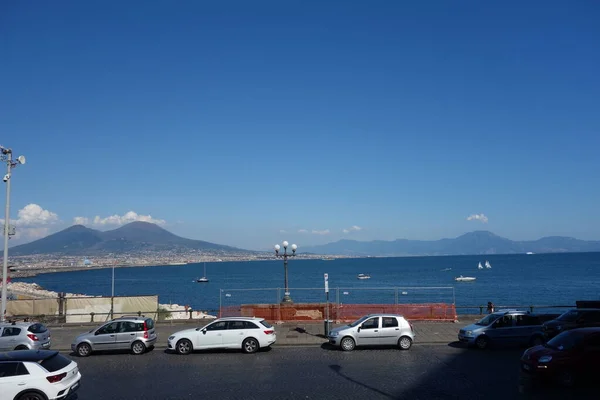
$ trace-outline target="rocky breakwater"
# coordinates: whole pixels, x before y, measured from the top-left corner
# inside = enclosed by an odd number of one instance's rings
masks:
[[[7,285],[7,290],[11,298],[20,299],[38,299],[59,298],[59,292],[46,290],[36,283],[12,282]],[[172,320],[179,320],[190,319],[190,314],[192,319],[215,319],[215,316],[199,310],[193,310],[188,306],[184,306],[176,304],[159,304],[159,311],[165,314],[159,319]],[[103,297],[101,296],[92,296],[84,294],[65,293],[65,298],[84,297]]]

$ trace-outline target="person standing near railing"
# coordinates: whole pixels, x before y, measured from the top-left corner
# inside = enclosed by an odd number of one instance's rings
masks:
[[[490,314],[494,312],[494,308],[495,308],[494,304],[490,301],[488,301],[487,306],[487,313]]]

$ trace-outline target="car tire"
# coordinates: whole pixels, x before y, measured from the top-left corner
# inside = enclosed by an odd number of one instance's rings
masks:
[[[47,400],[46,396],[38,392],[26,392],[21,394],[15,399],[18,400]]]
[[[81,357],[87,357],[91,355],[92,351],[92,350],[91,346],[87,343],[81,343],[77,346],[76,351],[78,356]]]
[[[186,339],[180,339],[176,344],[176,352],[181,355],[186,355],[190,354],[193,350],[193,346],[190,340]]]
[[[340,346],[342,350],[347,351],[352,351],[355,349],[356,345],[356,344],[353,338],[349,337],[344,337],[340,342]]]
[[[132,354],[136,355],[140,355],[144,353],[146,351],[146,347],[145,346],[140,340],[133,342],[131,346],[131,350]]]
[[[482,350],[487,348],[489,345],[489,339],[485,336],[481,335],[483,336],[479,336],[475,341],[475,344],[477,348]]]
[[[260,346],[258,342],[255,338],[248,338],[244,340],[242,344],[242,348],[243,352],[249,354],[257,352],[259,350]]]
[[[412,344],[412,339],[407,336],[403,336],[399,339],[398,344],[399,348],[402,350],[408,350],[411,348]]]
[[[542,336],[538,335],[536,335],[532,337],[530,341],[530,346],[532,347],[544,344],[544,340]]]

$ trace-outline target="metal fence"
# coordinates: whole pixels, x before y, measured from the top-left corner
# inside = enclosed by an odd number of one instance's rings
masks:
[[[256,316],[275,321],[300,321],[329,319],[342,322],[356,319],[366,314],[375,313],[391,313],[402,314],[413,320],[456,320],[455,296],[454,287],[386,287],[382,288],[331,288],[328,297],[323,288],[288,288],[293,303],[283,303],[284,289],[280,288],[232,289],[220,289],[219,316]]]

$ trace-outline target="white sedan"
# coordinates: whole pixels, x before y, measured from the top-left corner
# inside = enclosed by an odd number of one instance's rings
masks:
[[[71,398],[79,387],[81,375],[78,369],[77,363],[62,355],[58,351],[44,350],[20,350],[0,353],[0,399],[5,400],[52,400],[56,399],[65,400]]]
[[[193,350],[216,349],[240,349],[246,353],[253,353],[257,351],[261,348],[269,347],[276,342],[276,333],[273,327],[264,318],[246,317],[229,317],[217,319],[204,327],[183,330],[175,333],[168,338],[168,349],[173,350],[180,354],[190,354]]]

